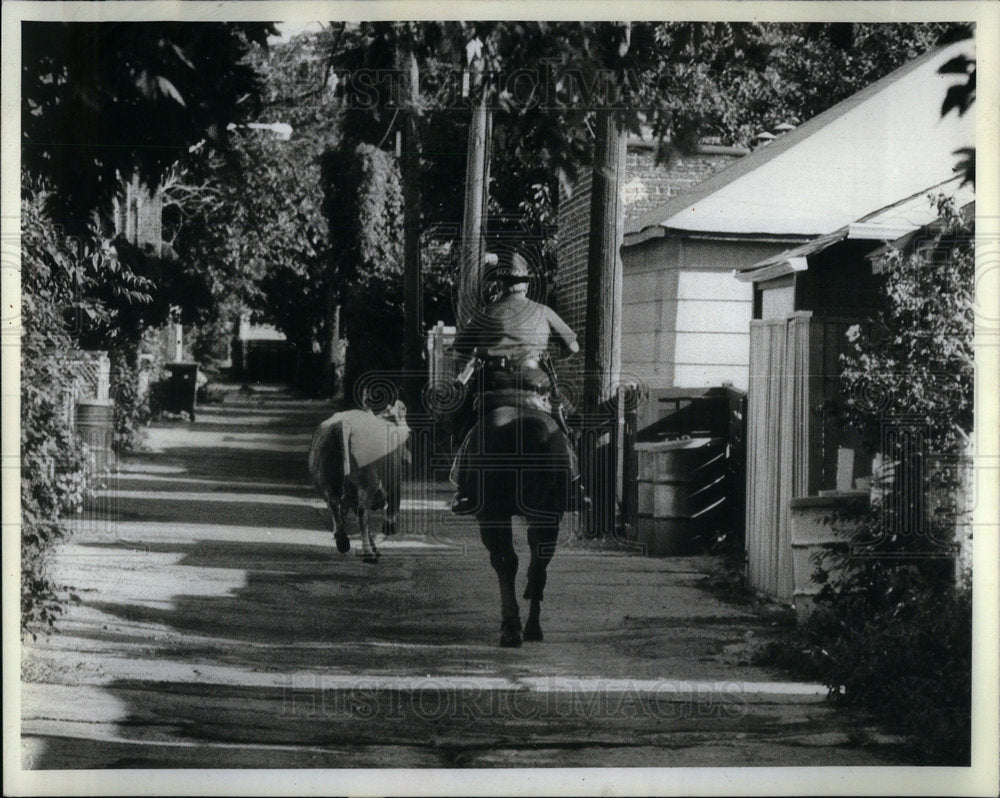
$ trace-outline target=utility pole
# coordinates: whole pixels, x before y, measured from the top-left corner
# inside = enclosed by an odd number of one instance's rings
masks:
[[[619,379],[621,347],[621,313],[622,267],[619,249],[623,230],[623,206],[621,200],[621,176],[624,170],[625,146],[624,137],[611,110],[601,110],[597,116],[591,199],[587,269],[587,289],[585,335],[584,408],[587,413],[596,413],[600,404],[611,396]]]
[[[420,109],[418,62],[411,46],[406,42],[401,46],[400,63],[402,78],[402,95],[399,99],[403,120],[400,141],[400,171],[402,183],[404,211],[404,237],[403,244],[404,288],[403,383],[401,387],[405,402],[414,409],[418,400],[423,367],[422,356],[422,303],[420,245],[421,208],[420,203],[420,153],[416,122]]]
[[[491,121],[487,104],[488,96],[480,41],[476,39],[467,46],[467,59],[470,65],[465,78],[472,85],[463,87],[463,94],[475,98],[469,130],[464,206],[459,283],[459,302],[456,322],[459,329],[468,323],[478,307],[485,244],[483,234],[488,207],[489,160]]]
[[[625,142],[612,110],[604,109],[597,114],[588,246],[583,397],[583,411],[591,420],[584,431],[581,443],[581,464],[584,478],[594,503],[588,535],[613,534],[616,528],[616,505],[618,474],[618,412],[613,419],[600,405],[613,397],[619,380],[621,345],[622,266],[619,251],[623,225],[623,208],[621,200],[621,176],[624,170]]]

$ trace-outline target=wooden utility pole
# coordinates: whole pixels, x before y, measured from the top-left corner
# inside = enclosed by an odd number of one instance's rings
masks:
[[[585,333],[584,410],[588,413],[596,413],[599,405],[610,397],[619,380],[621,345],[621,313],[622,267],[619,250],[623,228],[623,206],[621,200],[621,176],[624,170],[625,141],[611,110],[601,110],[597,118],[591,200],[587,270],[587,291]]]
[[[482,55],[471,57],[470,78],[472,94],[476,99],[470,122],[464,204],[463,227],[459,281],[459,304],[456,323],[460,329],[471,319],[478,305],[485,245],[483,230],[488,210],[489,157],[491,125]]]
[[[583,411],[590,420],[585,426],[581,448],[583,477],[594,503],[593,512],[588,519],[588,535],[613,534],[616,527],[616,501],[618,477],[618,414],[600,406],[617,391],[620,369],[622,268],[619,251],[623,226],[623,208],[621,200],[621,176],[624,170],[625,142],[612,111],[605,109],[598,113],[592,178],[587,269],[587,288],[583,393]]]
[[[411,48],[405,43],[401,49],[402,95],[399,99],[403,118],[400,146],[400,165],[404,210],[404,232],[403,247],[404,283],[403,398],[411,408],[415,408],[424,367],[422,360],[422,301],[420,247],[421,220],[420,193],[420,153],[416,122],[420,110],[418,61]]]

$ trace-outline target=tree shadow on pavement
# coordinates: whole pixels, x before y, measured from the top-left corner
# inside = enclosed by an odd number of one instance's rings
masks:
[[[181,557],[169,567],[172,573],[181,568],[234,569],[245,571],[244,585],[222,596],[173,595],[169,610],[158,605],[88,600],[87,606],[128,621],[162,625],[178,631],[226,641],[256,645],[361,642],[381,641],[433,645],[460,643],[483,632],[472,609],[468,626],[449,623],[438,616],[442,596],[421,572],[418,557],[394,557],[372,567],[353,555],[340,556],[333,547],[248,541],[197,540],[192,542],[143,544],[143,550],[152,553],[175,553]],[[274,652],[263,652],[266,662],[247,662],[248,650],[232,651],[242,665],[289,665],[288,658],[272,659]],[[132,544],[98,543],[103,550],[135,550]],[[363,670],[367,665],[362,658],[357,664]]]

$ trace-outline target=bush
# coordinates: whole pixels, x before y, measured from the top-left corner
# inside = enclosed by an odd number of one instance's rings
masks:
[[[917,565],[903,558],[855,557],[843,579],[825,585],[816,600],[816,608],[801,629],[796,665],[827,685],[832,703],[869,713],[893,732],[906,735],[911,742],[913,760],[922,764],[968,765],[970,753],[971,678],[971,590],[969,584],[954,585],[948,577],[953,562],[949,559],[927,559]]]
[[[62,517],[80,509],[88,491],[88,451],[73,432],[69,415],[73,384],[80,377],[79,349],[74,342],[65,312],[79,302],[78,288],[82,282],[83,268],[43,211],[45,195],[34,191],[21,203],[22,267],[21,408],[21,633],[51,626],[60,611],[56,596],[57,589],[46,572],[47,555],[64,534]]]
[[[155,400],[155,387],[164,375],[164,359],[158,340],[161,330],[149,329],[143,335],[140,341],[123,343],[111,351],[111,379],[114,405],[114,444],[117,451],[135,451],[143,448],[146,428],[156,413]],[[140,355],[141,349],[153,353]]]

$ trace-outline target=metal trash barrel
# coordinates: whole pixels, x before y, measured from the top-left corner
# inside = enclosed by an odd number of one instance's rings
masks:
[[[702,526],[702,516],[714,506],[705,487],[717,483],[724,466],[726,438],[692,438],[635,444],[638,460],[638,500],[637,539],[649,556],[671,556],[689,552]]]
[[[830,549],[847,549],[854,535],[862,529],[870,497],[869,491],[821,491],[819,496],[800,497],[792,498],[789,503],[792,564],[793,595],[797,618],[802,623],[814,609],[814,599],[822,587],[813,579],[817,566],[816,556]],[[823,563],[830,580],[835,583],[845,575],[836,568],[836,560]]]
[[[75,426],[77,434],[89,447],[94,456],[94,466],[98,474],[106,469],[114,462],[114,405],[112,400],[80,400],[76,403],[75,414]]]

